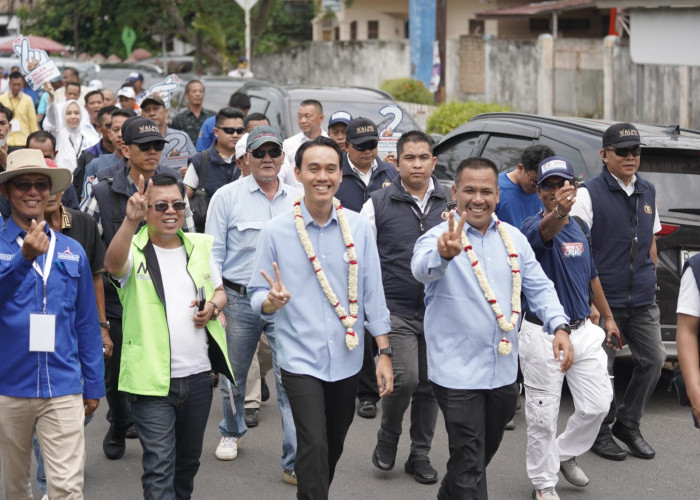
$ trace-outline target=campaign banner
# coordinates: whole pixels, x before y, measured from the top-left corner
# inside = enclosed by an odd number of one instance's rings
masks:
[[[170,100],[173,92],[181,86],[182,81],[175,73],[167,76],[164,80],[151,86],[146,93],[146,95],[151,95],[158,94],[164,102],[166,108],[169,107]]]
[[[31,49],[29,41],[27,37],[21,36],[13,41],[13,50],[19,58],[19,66],[28,84],[35,90],[41,89],[44,83],[61,76],[61,73],[53,60],[48,55],[46,51],[38,49]]]

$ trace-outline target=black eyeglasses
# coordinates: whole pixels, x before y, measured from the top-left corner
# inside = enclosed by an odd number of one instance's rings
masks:
[[[152,146],[156,152],[163,151],[166,142],[162,141],[153,141],[149,142],[136,144],[141,152],[145,152],[149,151]]]
[[[257,149],[250,152],[252,156],[257,159],[263,159],[267,153],[272,159],[277,158],[281,156],[282,152],[282,148],[272,148],[270,149]]]
[[[38,181],[33,183],[26,181],[11,182],[11,184],[18,190],[25,193],[31,190],[32,186],[39,192],[44,192],[50,190],[52,185],[50,181]]]
[[[378,145],[378,141],[372,141],[370,142],[366,142],[362,144],[357,144],[359,145],[352,144],[353,148],[357,150],[358,151],[366,151],[375,149]]]
[[[539,188],[543,191],[552,191],[557,190],[563,188],[565,184],[564,180],[557,182],[549,181],[551,182],[543,182],[545,183],[539,185]]]
[[[217,127],[218,129],[223,131],[224,132],[229,135],[233,135],[234,133],[238,135],[241,135],[245,133],[245,128],[243,127],[233,128],[235,127]]]
[[[158,202],[152,205],[148,205],[149,208],[153,208],[159,212],[163,212],[167,211],[170,206],[177,211],[182,211],[186,209],[186,204],[183,200],[170,203],[166,202]]]
[[[619,157],[625,158],[630,154],[635,157],[640,156],[641,152],[641,146],[637,146],[630,148],[610,148],[606,151],[612,151]]]

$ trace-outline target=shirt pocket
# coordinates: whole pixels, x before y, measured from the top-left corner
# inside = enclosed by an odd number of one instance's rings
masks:
[[[51,295],[55,297],[60,294],[63,306],[70,310],[74,310],[76,298],[78,291],[78,284],[80,277],[80,270],[79,261],[65,260],[55,260],[54,265],[51,272],[51,276],[55,275],[59,278],[58,287],[50,289]]]
[[[248,250],[255,250],[257,246],[258,237],[265,221],[245,221],[236,223],[235,227],[239,234],[239,244],[241,249]]]

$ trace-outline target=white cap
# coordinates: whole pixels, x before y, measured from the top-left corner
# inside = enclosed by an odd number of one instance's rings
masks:
[[[118,99],[118,97],[123,96],[130,99],[135,99],[135,93],[133,88],[129,86],[127,86],[125,87],[120,88],[116,95]]]
[[[235,152],[235,158],[238,159],[242,157],[246,152],[246,146],[249,133],[245,133],[238,141],[236,145]]]
[[[89,90],[99,90],[104,88],[103,85],[102,81],[97,79],[94,79],[89,82],[88,86]]]

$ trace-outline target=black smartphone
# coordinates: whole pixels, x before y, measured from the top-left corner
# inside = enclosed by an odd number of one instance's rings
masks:
[[[206,299],[205,290],[203,286],[199,288],[197,293],[198,309],[201,312],[204,308],[206,303]]]
[[[615,348],[620,349],[622,349],[622,341],[619,332],[612,332],[611,337],[610,344],[612,344]],[[607,345],[607,331],[603,330],[606,332],[606,340],[604,340],[604,345]]]

